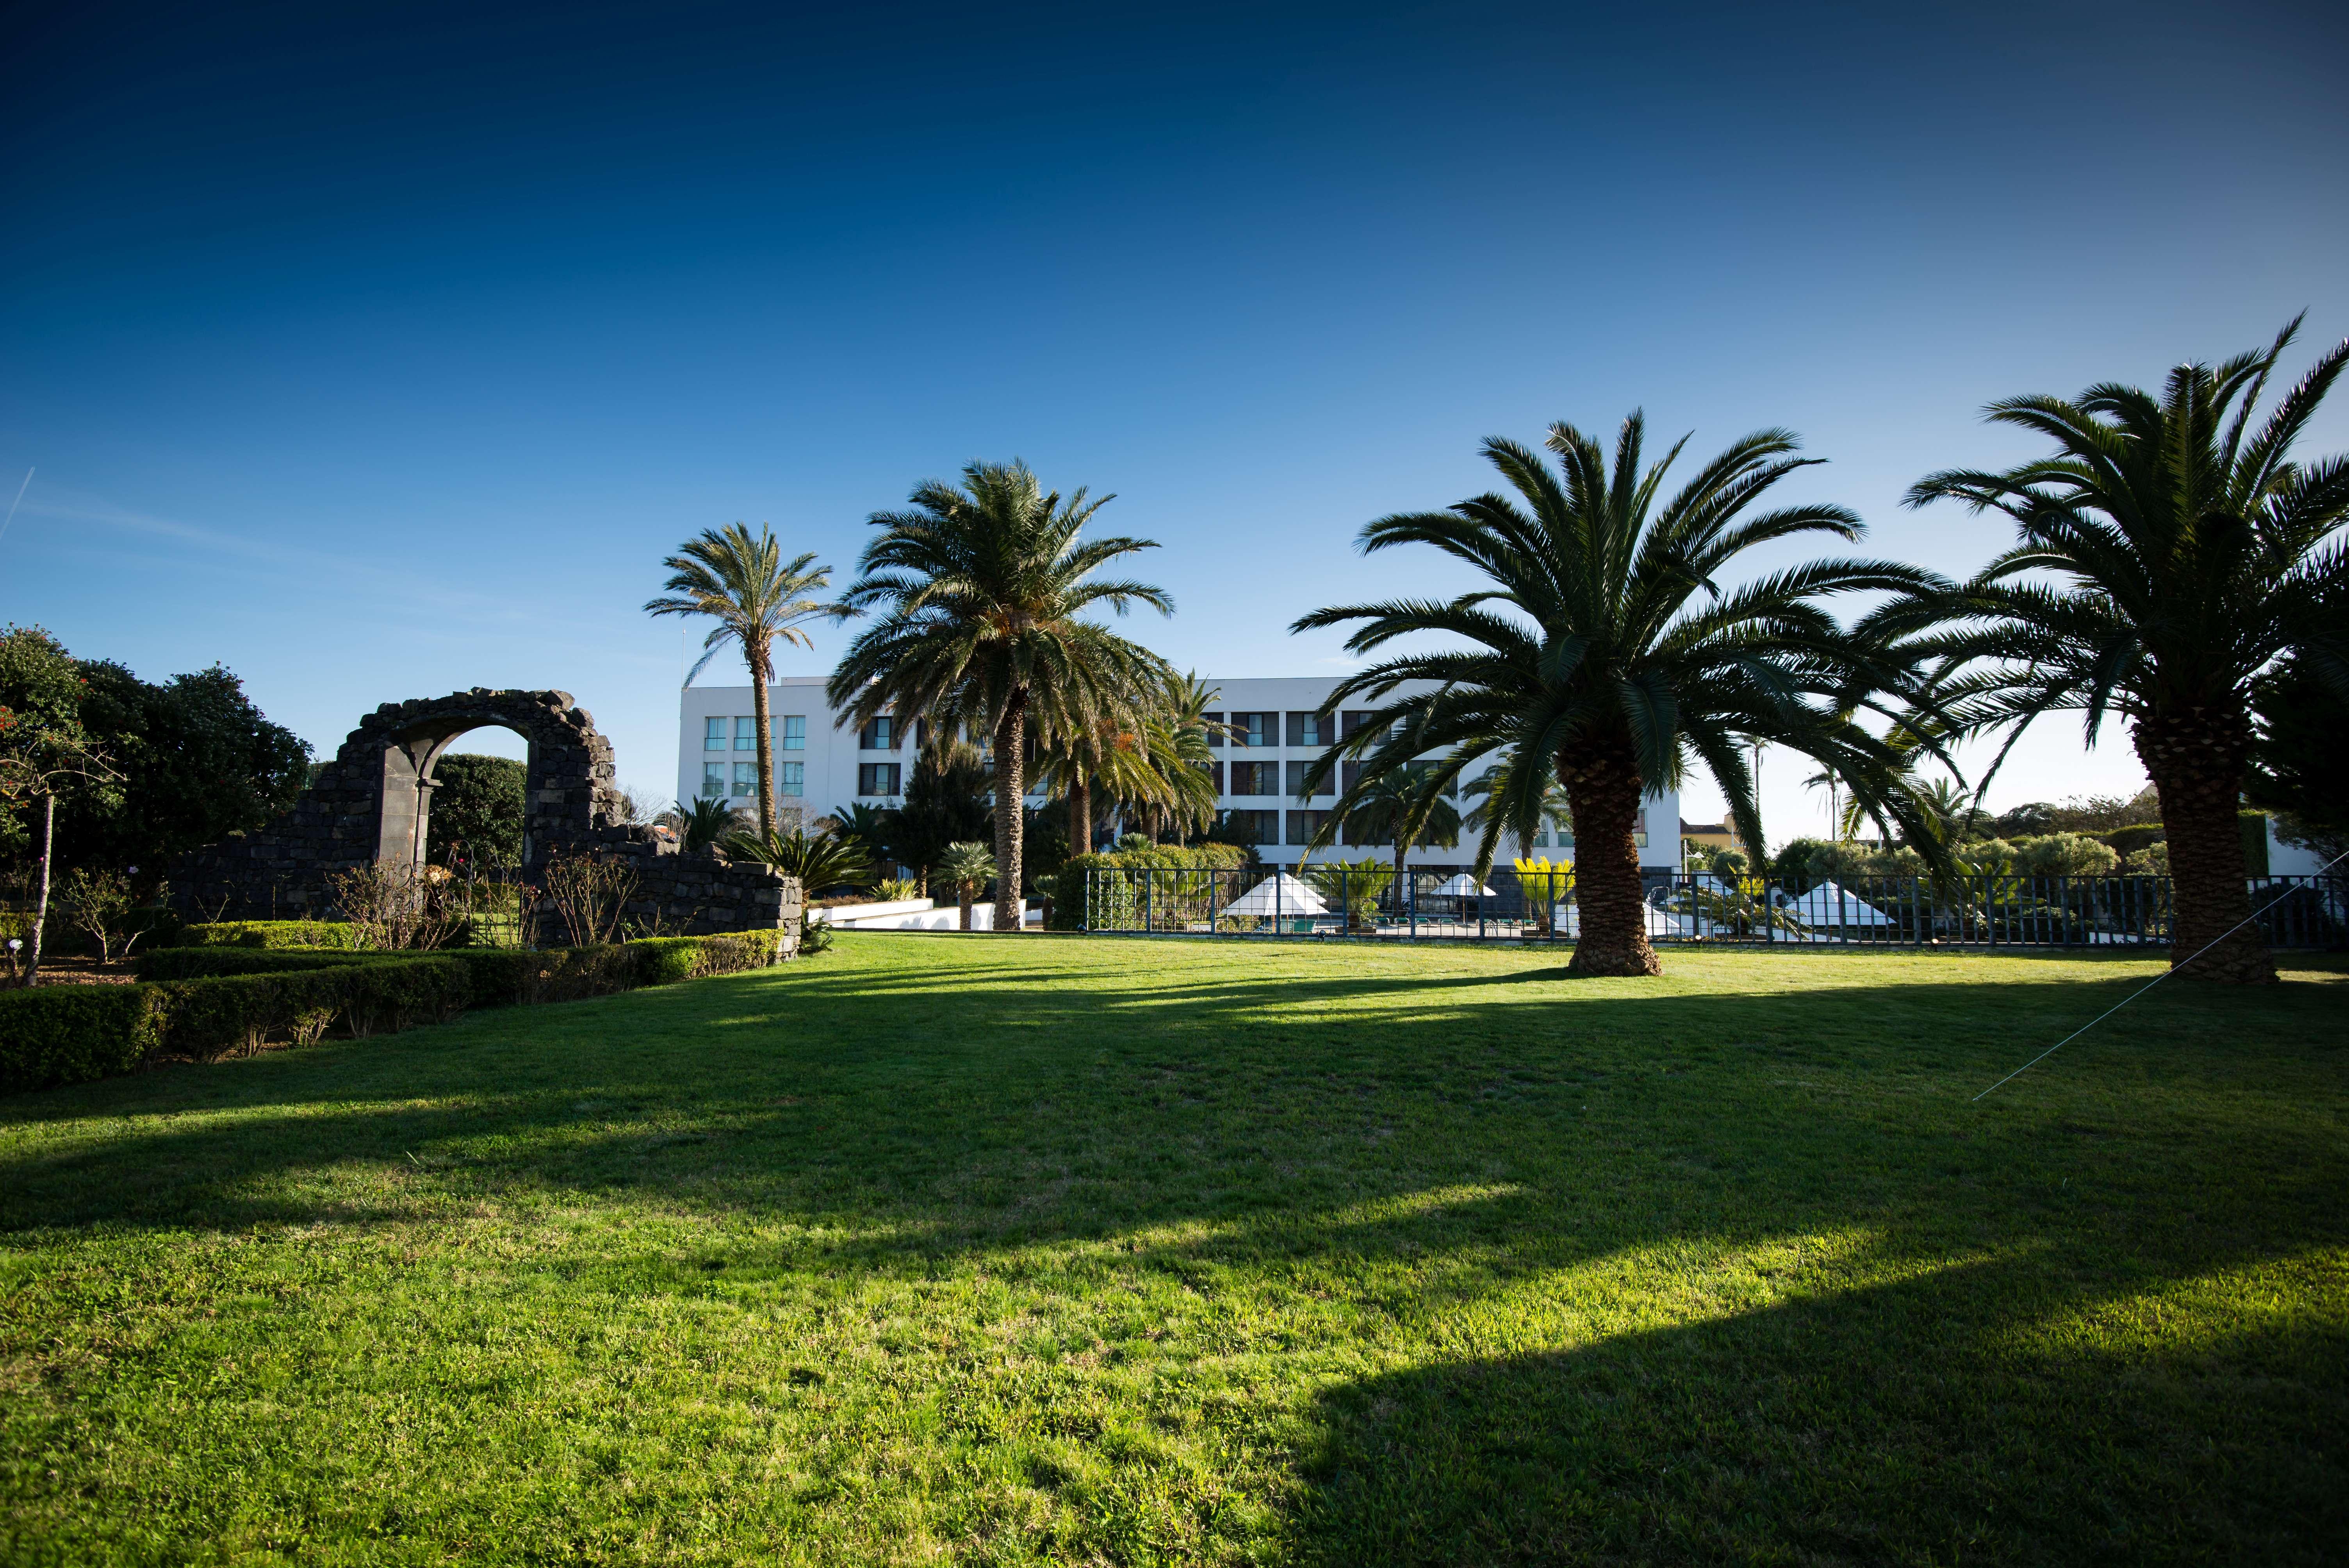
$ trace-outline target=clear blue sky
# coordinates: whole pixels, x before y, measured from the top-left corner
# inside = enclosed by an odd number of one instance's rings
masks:
[[[1609,430],[1632,406],[1707,450],[1757,425],[1787,424],[1829,462],[1788,492],[1843,500],[1869,519],[1873,551],[1963,572],[2003,537],[1956,511],[1899,511],[1899,493],[1930,468],[2013,460],[2031,449],[1977,419],[1992,397],[2132,378],[2253,346],[2306,307],[2305,356],[2349,331],[2348,13],[2336,5],[2076,5],[1598,8],[1550,5],[813,10],[674,5],[241,7],[234,18],[79,4],[12,7],[0,116],[0,475],[38,469],[0,550],[0,613],[155,677],[224,660],[268,711],[326,752],[376,704],[481,684],[571,689],[616,742],[623,781],[666,792],[673,779],[679,631],[638,614],[676,542],[728,520],[764,521],[849,575],[869,512],[972,458],[1026,457],[1051,483],[1118,492],[1104,522],[1164,542],[1145,564],[1181,606],[1133,630],[1205,674],[1305,674],[1341,667],[1337,636],[1289,637],[1286,624],[1316,604],[1450,585],[1427,562],[1352,555],[1361,523],[1485,488],[1475,443],[1565,418]],[[2051,730],[2013,766],[1993,804],[2137,784],[2124,738],[2084,756],[2075,729]],[[1824,824],[1786,758],[1767,773],[1773,838]],[[828,629],[787,671],[823,672],[847,634]],[[2324,420],[2313,449],[2349,447],[2347,401]]]

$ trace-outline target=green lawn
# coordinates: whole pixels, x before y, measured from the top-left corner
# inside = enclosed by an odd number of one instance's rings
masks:
[[[2157,971],[2143,960],[1671,953],[1661,981],[1568,981],[1554,953],[873,934],[792,967],[0,1101],[0,1559],[9,1563],[205,1562],[1430,1563],[1732,1560],[1778,1563],[2340,1562],[2349,1552],[2349,976],[2338,961],[2304,961],[2265,994],[2168,986],[1979,1106],[1968,1098]]]

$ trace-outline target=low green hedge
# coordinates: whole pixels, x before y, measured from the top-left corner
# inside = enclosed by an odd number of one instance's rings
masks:
[[[90,1080],[131,1070],[150,1057],[161,1042],[161,997],[156,986],[134,985],[73,985],[0,992],[0,1092]]]
[[[388,952],[214,944],[155,950],[139,959],[140,984],[0,992],[0,1093],[47,1087],[125,1072],[158,1055],[204,1060],[275,1042],[312,1044],[338,1022],[355,1038],[451,1018],[474,1006],[577,999],[766,965],[775,954],[777,933],[753,932],[644,940],[604,947],[552,950],[468,949]]]
[[[181,929],[177,944],[183,946],[223,946],[251,948],[316,948],[356,949],[360,945],[356,927],[346,922],[286,920],[283,921],[248,921],[191,923]]]

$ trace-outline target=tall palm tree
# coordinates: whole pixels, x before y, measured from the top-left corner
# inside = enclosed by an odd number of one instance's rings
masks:
[[[648,601],[644,609],[655,615],[706,615],[717,622],[705,639],[704,652],[686,676],[688,686],[723,646],[731,642],[740,646],[753,689],[758,790],[758,835],[771,839],[775,828],[770,686],[773,678],[773,643],[780,641],[809,648],[812,645],[802,627],[806,622],[839,614],[836,607],[805,596],[829,586],[829,567],[816,566],[812,552],[784,562],[778,540],[765,524],[755,536],[739,521],[720,530],[706,530],[663,562],[673,573],[664,585],[668,595]]]
[[[1426,543],[1476,569],[1488,584],[1447,601],[1413,599],[1320,610],[1296,622],[1298,631],[1362,621],[1347,645],[1364,654],[1416,633],[1444,633],[1469,648],[1399,654],[1346,678],[1326,706],[1359,696],[1381,703],[1361,728],[1316,758],[1310,783],[1327,782],[1345,757],[1362,759],[1362,773],[1332,809],[1340,820],[1363,799],[1364,786],[1437,751],[1442,758],[1418,776],[1418,801],[1430,806],[1475,761],[1494,754],[1548,765],[1507,767],[1484,820],[1475,874],[1486,873],[1504,829],[1527,842],[1537,833],[1549,777],[1566,787],[1572,820],[1581,930],[1570,967],[1583,975],[1653,975],[1660,967],[1647,936],[1636,830],[1642,795],[1679,785],[1692,758],[1713,773],[1746,841],[1763,842],[1755,794],[1741,748],[1758,736],[1834,763],[1873,810],[1913,816],[1905,796],[1877,785],[1892,760],[1890,748],[1848,717],[1860,707],[1884,712],[1882,690],[1909,691],[1907,677],[1876,645],[1852,639],[1816,602],[1826,595],[1862,591],[1927,592],[1941,581],[1906,565],[1855,560],[1815,561],[1726,589],[1717,580],[1748,549],[1815,531],[1856,540],[1863,528],[1843,507],[1809,503],[1748,517],[1745,509],[1804,460],[1790,432],[1764,429],[1738,440],[1661,503],[1662,479],[1687,439],[1643,468],[1644,420],[1636,411],[1620,428],[1611,465],[1598,441],[1563,422],[1547,433],[1558,473],[1526,447],[1496,437],[1482,449],[1516,494],[1485,493],[1441,511],[1392,515],[1366,525],[1359,542],[1364,552]],[[1402,683],[1435,682],[1432,694],[1393,697]]]
[[[2290,450],[2349,358],[2349,341],[2327,352],[2254,429],[2257,407],[2278,360],[2300,326],[2296,317],[2266,349],[2172,370],[2159,397],[2132,386],[2100,383],[2073,400],[2034,395],[1991,404],[1987,418],[2046,437],[2055,452],[2002,472],[1952,469],[1918,481],[1906,499],[1913,507],[1945,499],[2011,517],[2018,541],[1968,583],[1888,608],[1885,626],[1933,626],[1911,646],[1954,669],[1940,690],[1956,733],[2007,732],[2007,744],[2044,713],[2080,711],[2092,744],[2108,717],[2119,715],[2158,794],[2174,881],[2173,965],[2218,943],[2188,974],[2236,984],[2273,981],[2274,968],[2251,911],[2237,814],[2252,740],[2249,700],[2253,681],[2282,656],[2300,649],[2335,689],[2349,693],[2349,624],[2323,602],[2349,574],[2349,551],[2339,532],[2349,517],[2349,458],[2294,462]]]
[[[886,605],[881,619],[856,637],[828,684],[828,697],[846,723],[864,723],[885,710],[929,717],[934,723],[974,725],[992,734],[999,929],[1021,931],[1025,747],[1032,719],[1043,734],[1079,730],[1117,716],[1128,696],[1169,673],[1160,657],[1081,615],[1103,603],[1122,614],[1137,602],[1171,614],[1173,600],[1156,585],[1092,576],[1104,565],[1155,543],[1133,538],[1079,539],[1085,525],[1109,499],[1045,492],[1025,463],[967,465],[960,486],[931,480],[913,489],[908,511],[878,512],[868,520],[883,532],[866,548],[843,604],[851,611]]]

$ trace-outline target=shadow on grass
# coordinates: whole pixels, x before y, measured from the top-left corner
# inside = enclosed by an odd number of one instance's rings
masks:
[[[1293,1560],[1318,1564],[1465,1564],[1588,1562],[1999,1563],[2334,1563],[2349,1542],[2349,1456],[2320,1434],[2344,1430],[2349,1344],[2332,1326],[2246,1313],[2225,1342],[2164,1343],[2160,1292],[2179,1279],[2251,1259],[2205,1254],[2118,1291],[2022,1256],[1976,1264],[1692,1326],[1609,1339],[1569,1352],[1452,1363],[1349,1383],[1324,1395],[1288,1522]]]

